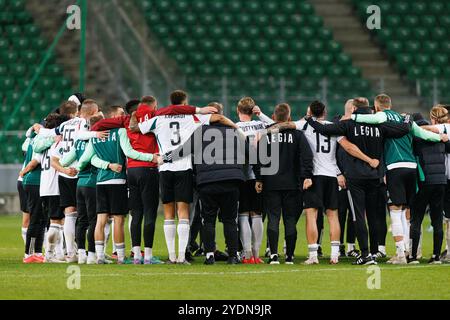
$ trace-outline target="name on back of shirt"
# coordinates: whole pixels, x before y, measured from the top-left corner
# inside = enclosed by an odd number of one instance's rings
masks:
[[[262,123],[258,123],[260,124],[255,124],[244,126],[240,126],[241,130],[245,132],[252,131],[258,131],[263,130],[265,129],[265,125]]]
[[[381,133],[378,127],[371,127],[362,125],[358,126],[357,124],[354,129],[354,133],[355,137],[361,136],[374,137],[381,137]]]
[[[271,134],[270,136],[266,136],[268,143],[268,144],[275,143],[290,143],[290,144],[294,143],[294,138],[292,133],[280,133],[276,134]]]
[[[117,132],[113,132],[109,134],[108,138],[103,138],[101,139],[97,138],[93,138],[93,144],[104,143],[108,141],[112,141],[115,142],[117,141],[117,137],[118,133]]]

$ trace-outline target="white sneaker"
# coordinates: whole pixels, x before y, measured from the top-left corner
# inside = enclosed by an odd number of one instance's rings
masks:
[[[67,262],[63,259],[64,260],[59,259],[52,253],[47,253],[45,257],[45,263],[65,263]]]
[[[450,263],[450,256],[449,254],[447,255],[441,259],[442,264],[443,263],[447,263],[446,264]]]
[[[319,262],[318,257],[311,257],[309,258],[302,264],[306,265],[310,265],[319,264]]]
[[[69,255],[65,258],[67,263],[76,263],[78,262],[78,258],[77,254],[74,254],[70,256]]]
[[[395,265],[405,265],[407,264],[407,260],[405,256],[401,257],[399,257],[397,256],[395,260],[392,261],[392,264]]]
[[[398,256],[396,255],[393,256],[385,263],[389,264],[393,264],[393,262],[397,260]]]
[[[89,265],[93,265],[97,263],[96,261],[97,261],[96,257],[92,258],[90,258],[88,257],[86,261],[86,264]]]
[[[87,257],[84,253],[84,255],[79,255],[78,258],[78,264],[83,265],[81,264],[86,264],[87,262]]]

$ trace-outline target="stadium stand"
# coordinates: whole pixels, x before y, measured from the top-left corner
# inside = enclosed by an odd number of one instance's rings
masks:
[[[450,98],[450,80],[444,78],[450,73],[450,2],[445,0],[422,1],[424,0],[392,1],[382,0],[368,1],[352,0],[355,7],[364,24],[366,23],[367,17],[366,9],[368,5],[378,5],[383,13],[387,13],[382,20],[382,29],[372,31],[376,39],[384,49],[392,63],[396,64],[399,71],[412,85],[416,85],[416,80],[420,80],[422,96],[430,96],[433,88],[433,79],[437,79],[438,93],[443,100]]]
[[[45,68],[41,77],[33,88],[29,97],[20,108],[19,113],[11,119],[11,114],[43,57],[48,45],[45,39],[41,37],[39,28],[34,22],[31,15],[26,9],[24,0],[0,0],[0,115],[0,131],[9,118],[13,123],[8,130],[23,130],[41,119],[64,100],[71,91],[71,82],[64,77],[62,67],[56,63],[53,56]],[[6,143],[0,144],[0,163],[19,163],[23,161],[19,147],[23,141],[23,134],[7,136]]]
[[[227,94],[234,97],[248,95],[259,97],[258,102],[263,107],[272,107],[277,102],[281,79],[284,79],[287,101],[291,97],[319,97],[322,92],[321,81],[326,78],[329,85],[329,103],[340,101],[336,106],[341,106],[343,99],[357,95],[371,95],[370,83],[361,77],[361,70],[352,65],[352,61],[348,54],[343,53],[341,45],[333,39],[332,32],[323,25],[322,18],[315,14],[313,6],[305,0],[218,0],[214,1],[198,0],[191,2],[184,0],[136,0],[146,18],[152,33],[159,38],[166,50],[178,64],[187,77],[187,88],[196,103],[205,103],[215,99],[221,100],[224,85],[221,79],[227,77],[226,88]]]

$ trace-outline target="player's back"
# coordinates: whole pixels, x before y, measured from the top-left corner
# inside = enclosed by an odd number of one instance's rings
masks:
[[[99,170],[97,182],[103,182],[108,180],[119,179],[126,179],[126,172],[125,168],[126,162],[126,158],[120,145],[120,141],[119,130],[125,130],[116,128],[111,130],[108,138],[104,139],[96,138],[92,138],[91,142],[95,151],[96,155],[101,159],[108,162],[122,165],[123,169],[121,173],[116,173],[110,170]]]
[[[58,177],[59,177],[58,171],[55,170],[51,165],[51,157],[58,154],[58,157],[61,157],[62,149],[59,142],[54,144],[40,155],[41,173],[40,196],[54,196],[59,195]]]
[[[139,125],[142,132],[154,132],[159,148],[161,154],[164,154],[174,150],[186,144],[196,130],[204,124],[209,124],[209,121],[212,115],[167,115],[163,116],[157,116]],[[192,162],[190,156],[185,156],[171,163],[166,163],[160,166],[160,171],[184,171],[192,169]]]
[[[336,177],[337,171],[336,151],[337,149],[337,137],[324,135],[319,133],[304,120],[301,120],[296,123],[297,129],[303,131],[314,154],[314,176],[321,175],[325,176]],[[324,124],[332,124],[328,121],[320,121]]]
[[[400,138],[389,138],[385,140],[384,151],[384,158],[385,162],[388,167],[394,163],[403,162],[409,162],[414,163],[416,162],[415,157],[413,151],[413,135],[414,134],[410,133]],[[388,121],[398,123],[404,122],[404,117],[398,113],[394,111],[390,110],[385,110],[384,112],[387,116]]]

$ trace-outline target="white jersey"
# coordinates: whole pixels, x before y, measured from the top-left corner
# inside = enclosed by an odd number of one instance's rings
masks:
[[[159,146],[160,154],[164,154],[174,150],[185,144],[191,136],[200,126],[209,124],[211,115],[168,115],[164,116],[158,116],[140,123],[139,127],[143,135],[150,132],[154,133]],[[193,168],[190,154],[171,163],[166,163],[160,166],[159,171],[185,171]]]
[[[41,165],[40,191],[40,197],[49,196],[60,196],[58,181],[59,174],[51,165],[51,157],[55,156],[56,157],[61,158],[62,150],[61,143],[54,143],[50,148],[46,150],[41,154],[37,154],[36,159]]]
[[[47,129],[41,129],[41,130],[45,136],[60,135],[62,136],[62,140],[60,145],[62,148],[62,156],[68,154],[74,146],[75,142],[78,140],[87,140],[91,138],[95,137],[95,132],[89,132],[89,127],[87,121],[83,118],[76,117],[61,124],[58,128],[49,130]],[[71,179],[77,179],[77,176],[73,177],[66,175],[61,173],[61,176]],[[75,160],[70,166],[74,168],[79,164]]]
[[[438,125],[435,126],[439,129],[439,133],[444,134],[450,135],[450,124],[440,124]],[[446,155],[446,175],[448,180],[450,180],[450,155],[448,152]]]
[[[248,139],[250,144],[252,144],[255,139],[257,138],[257,134],[262,133],[266,131],[267,124],[261,121],[257,121],[253,120],[254,121],[243,122],[239,122],[235,124],[243,131],[245,135]],[[252,166],[248,166],[248,171],[247,169],[245,173],[246,177],[246,180],[252,180],[256,179],[255,175],[253,171]]]
[[[303,131],[309,143],[314,155],[313,165],[314,164],[313,176],[320,176],[337,177],[340,171],[337,165],[336,154],[337,143],[342,137],[331,137],[317,133],[304,119],[299,121],[295,122],[297,130]],[[323,124],[331,124],[331,122],[326,121],[322,121]]]

